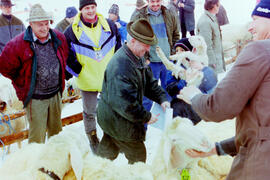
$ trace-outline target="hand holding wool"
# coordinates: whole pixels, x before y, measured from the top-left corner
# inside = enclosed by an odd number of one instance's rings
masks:
[[[196,95],[201,93],[201,92],[197,87],[193,86],[188,86],[186,87],[185,87],[181,90],[179,95],[177,95],[177,98],[184,100],[186,103],[191,104],[191,99]]]

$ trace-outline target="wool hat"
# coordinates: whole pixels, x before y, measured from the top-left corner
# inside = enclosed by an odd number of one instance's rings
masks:
[[[80,0],[79,5],[79,10],[81,10],[84,6],[92,4],[95,4],[97,7],[97,4],[95,0]]]
[[[119,16],[119,6],[117,4],[113,4],[109,10],[108,14],[109,13],[110,14],[114,14],[118,16]]]
[[[29,18],[26,20],[30,22],[42,21],[49,20],[52,25],[53,22],[52,13],[46,12],[42,7],[40,4],[35,4],[31,7],[29,15]]]
[[[261,0],[256,6],[252,13],[252,17],[254,15],[263,17],[270,18],[270,0]]]
[[[75,16],[76,16],[77,12],[78,13],[77,9],[73,6],[74,7],[68,7],[66,10],[66,18],[71,18]]]
[[[131,37],[132,36],[135,39],[145,44],[152,45],[153,45],[157,44],[157,40],[158,41],[150,24],[146,19],[142,18],[132,21],[127,24],[127,31]]]
[[[0,3],[1,6],[9,6],[10,7],[15,5],[16,4],[12,4],[11,1],[12,0],[1,0]]]
[[[140,9],[146,6],[147,4],[143,1],[145,0],[137,0],[136,4],[136,8],[139,9]]]
[[[188,39],[189,38],[183,38],[179,40],[175,43],[174,48],[175,49],[177,48],[175,47],[180,47],[184,49],[186,51],[192,51],[193,47],[190,43]]]

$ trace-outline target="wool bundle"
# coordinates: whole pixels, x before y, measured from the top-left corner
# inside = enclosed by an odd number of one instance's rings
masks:
[[[0,174],[1,180],[34,179],[52,179],[49,175],[51,172],[61,179],[82,179],[86,180],[99,179],[117,180],[134,179],[156,180],[171,179],[180,179],[182,170],[187,169],[192,180],[218,180],[225,177],[228,173],[232,162],[232,158],[225,156],[221,157],[217,156],[213,156],[206,158],[190,158],[185,152],[186,149],[194,149],[207,152],[212,149],[216,140],[221,140],[231,136],[235,132],[231,132],[234,128],[233,121],[227,121],[215,124],[202,122],[195,127],[189,119],[176,117],[168,126],[163,133],[154,158],[152,164],[148,164],[140,162],[131,165],[127,164],[117,164],[117,162],[106,159],[96,156],[90,152],[88,142],[84,132],[80,127],[68,127],[58,134],[52,137],[44,144],[30,144],[10,155],[0,169]],[[223,134],[221,129],[224,129]]]
[[[3,117],[9,117],[9,115],[23,110],[23,104],[18,98],[16,94],[16,92],[12,84],[10,79],[6,78],[0,74],[0,125],[0,137],[3,137],[11,134],[20,132],[26,128],[25,117],[21,117],[13,120],[8,120],[10,121],[6,122],[3,121]],[[18,142],[18,146],[21,147],[21,142]],[[8,154],[10,151],[10,146],[8,149]]]

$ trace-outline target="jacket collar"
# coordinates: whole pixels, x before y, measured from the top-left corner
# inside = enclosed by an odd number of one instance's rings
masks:
[[[216,16],[209,12],[210,11],[205,10],[205,14],[213,21],[216,21]]]
[[[147,14],[154,15],[155,16],[159,16],[162,12],[162,11],[160,8],[157,12],[153,11],[148,7],[147,10]]]
[[[164,15],[166,10],[168,9],[164,6],[162,5],[161,4],[161,9],[160,9],[162,14]],[[148,6],[147,6],[145,7],[144,7],[142,12],[145,12],[143,13],[148,14]]]
[[[81,14],[80,19],[83,23],[85,25],[89,28],[93,28],[97,26],[98,22],[98,17],[96,14],[95,19],[96,21],[93,23],[86,22],[82,15]]]
[[[142,58],[140,58],[134,55],[127,45],[125,43],[123,46],[124,51],[129,58],[132,63],[133,63],[136,68],[142,69],[147,67],[147,66]]]

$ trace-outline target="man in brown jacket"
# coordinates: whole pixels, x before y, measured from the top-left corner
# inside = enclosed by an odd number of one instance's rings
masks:
[[[255,8],[252,14],[253,21],[248,29],[253,35],[254,41],[246,46],[239,55],[234,65],[227,75],[219,84],[213,93],[208,95],[197,93],[199,90],[193,87],[188,87],[182,90],[181,94],[184,100],[191,103],[194,110],[198,113],[200,117],[206,121],[213,121],[218,122],[235,117],[237,117],[236,124],[236,133],[235,142],[237,154],[234,160],[229,174],[226,180],[252,180],[256,179],[265,180],[269,179],[270,175],[269,167],[270,161],[270,85],[270,35],[269,31],[270,27],[270,0],[262,0]]]

